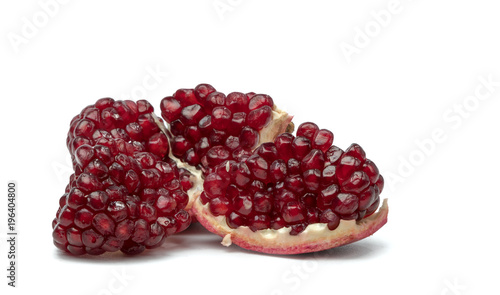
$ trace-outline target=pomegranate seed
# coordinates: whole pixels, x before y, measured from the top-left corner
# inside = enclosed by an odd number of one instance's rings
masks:
[[[323,223],[327,223],[328,228],[331,230],[335,230],[338,226],[340,223],[340,219],[338,215],[330,209],[325,209],[327,210],[323,211],[320,217],[320,222]]]
[[[66,198],[66,203],[69,207],[73,209],[77,209],[86,204],[86,200],[85,195],[82,191],[77,188],[72,188]]]
[[[218,106],[214,108],[213,107],[212,114],[212,120],[211,118],[213,128],[215,128],[219,130],[226,130],[228,126],[230,123],[232,115],[231,111],[226,107],[224,106]]]
[[[194,88],[194,93],[200,103],[204,103],[208,95],[216,91],[214,87],[208,84],[200,84]]]
[[[210,93],[207,97],[207,98],[205,102],[205,107],[210,110],[211,110],[215,107],[220,106],[224,106],[225,104],[226,97],[223,93],[215,91],[215,92]]]
[[[147,138],[151,137],[154,133],[160,132],[160,129],[151,115],[152,114],[146,113],[148,114],[141,114],[138,118],[138,123],[141,127],[143,131],[143,136]]]
[[[67,235],[66,235],[68,243],[74,246],[83,246],[82,238],[82,234],[81,231],[75,228],[69,228],[66,232]]]
[[[315,149],[319,149],[323,152],[327,152],[327,151],[331,146],[333,142],[334,136],[332,132],[328,130],[324,129],[320,129],[312,141],[314,150]]]
[[[322,151],[317,149],[313,149],[302,159],[301,164],[301,170],[304,171],[312,169],[323,169],[324,167],[324,163],[325,161],[324,156]]]
[[[321,184],[324,186],[329,186],[329,185],[337,183],[336,170],[336,166],[330,165],[332,166],[327,166],[323,169],[321,177],[322,177]]]
[[[115,237],[121,240],[128,240],[131,236],[133,232],[134,228],[134,223],[132,220],[126,219],[116,225],[115,230]]]
[[[94,159],[85,167],[84,172],[97,176],[99,179],[103,179],[107,177],[108,175],[109,170],[108,169],[104,163],[98,159]]]
[[[263,106],[263,107],[250,111],[246,119],[248,126],[249,126],[254,129],[259,130],[263,128],[268,125],[271,120],[272,116],[272,110],[270,106]]]
[[[234,229],[244,225],[246,224],[246,222],[245,218],[238,214],[234,212],[231,212],[227,217],[227,222],[228,226]]]
[[[272,209],[272,197],[270,193],[268,192],[256,192],[253,197],[254,207],[255,212],[262,213],[270,213]]]
[[[246,95],[242,93],[238,92],[232,92],[227,95],[226,101],[226,105],[233,113],[236,112],[247,112],[248,110],[248,101],[249,101]]]
[[[296,224],[291,226],[290,235],[297,235],[299,234],[305,230],[307,225],[303,223],[299,224]]]
[[[152,113],[154,110],[153,106],[147,101],[145,100],[138,100],[136,105],[133,101],[127,100],[125,102],[127,105],[132,111],[133,112],[140,114],[148,113]]]
[[[227,129],[228,133],[235,136],[239,135],[243,127],[245,126],[246,122],[246,113],[242,112],[235,112],[237,113],[233,113],[232,118],[230,124]]]
[[[380,193],[381,193],[384,187],[384,179],[382,175],[379,175],[379,177],[376,183],[376,185],[378,188]]]
[[[184,134],[185,126],[180,119],[177,119],[170,123],[171,127],[171,131],[173,135],[182,135]]]
[[[235,212],[239,214],[244,216],[248,216],[252,212],[253,206],[253,201],[250,194],[249,193],[244,191],[244,192],[240,193],[233,201],[233,205]]]
[[[340,182],[343,182],[350,177],[355,170],[361,165],[361,161],[358,159],[354,157],[344,154],[341,159],[339,164],[336,169],[336,173],[337,177]]]
[[[198,123],[205,115],[205,114],[201,105],[195,104],[186,107],[182,109],[180,118],[182,122],[186,125],[192,125]]]
[[[73,222],[75,214],[73,210],[70,208],[66,206],[64,206],[61,211],[58,217],[60,225],[65,227],[69,226],[74,223]]]
[[[239,163],[238,168],[235,173],[234,179],[235,183],[236,184],[240,187],[243,188],[248,184],[250,183],[251,179],[251,172],[248,166],[244,163]]]
[[[216,197],[220,197],[225,195],[225,191],[228,185],[230,180],[227,178],[220,175],[220,173],[211,173],[205,178],[204,185],[203,183],[205,193],[206,193],[210,196]]]
[[[269,95],[261,94],[259,94],[252,97],[249,102],[248,109],[251,111],[262,107],[265,106],[273,107],[274,105],[274,103],[272,99]]]
[[[371,184],[375,184],[378,180],[379,176],[379,171],[376,165],[371,160],[367,159],[362,166],[362,168],[363,172],[367,175],[369,179]]]
[[[368,209],[372,204],[375,200],[377,196],[377,193],[374,187],[368,187],[368,188],[359,194],[359,199],[358,210],[362,211]]]
[[[185,152],[191,148],[192,148],[192,144],[188,141],[184,137],[179,135],[174,137],[171,142],[172,148],[172,153],[177,157],[181,157]]]
[[[197,142],[201,139],[202,135],[202,134],[199,127],[197,126],[188,126],[184,131],[184,137],[190,142]]]
[[[106,235],[110,235],[114,233],[115,228],[115,224],[111,218],[104,213],[99,213],[94,216],[92,223],[93,227],[101,234],[105,236]]]
[[[248,167],[252,173],[254,177],[260,180],[267,180],[268,174],[268,164],[265,159],[258,155],[252,155],[247,159],[246,163]]]
[[[87,230],[83,231],[82,236],[82,242],[84,246],[91,248],[99,248],[102,244],[104,241],[104,237],[92,229]]]
[[[305,122],[307,123],[303,123],[298,127],[297,132],[297,136],[301,136],[307,138],[310,142],[314,142],[315,137],[319,130],[318,126],[314,123],[310,122]]]
[[[221,145],[223,145],[224,144],[227,137],[227,133],[226,132],[221,130],[213,129],[210,134],[209,137],[209,141],[212,146]]]
[[[228,200],[224,197],[218,197],[211,200],[210,201],[210,211],[216,216],[224,216],[230,209],[230,205],[229,200]]]
[[[300,174],[301,169],[300,168],[300,163],[297,159],[293,158],[290,158],[288,161],[287,165],[288,173],[289,175],[293,175]]]
[[[362,171],[357,171],[352,174],[350,178],[345,180],[342,184],[342,188],[345,192],[356,193],[360,193],[370,185],[370,181],[366,173]]]
[[[108,215],[116,222],[119,222],[127,218],[127,208],[124,202],[122,201],[112,201],[108,206],[106,210]]]
[[[107,237],[102,246],[102,250],[109,252],[115,252],[119,250],[123,247],[124,241],[111,236],[109,237]]]
[[[283,207],[282,212],[283,219],[286,223],[290,224],[294,224],[299,223],[305,220],[304,207],[299,203],[295,201],[292,201],[288,203]]]
[[[311,192],[315,192],[320,188],[321,180],[321,171],[318,169],[309,169],[303,173],[303,178],[304,184],[306,189]]]
[[[293,141],[292,145],[294,153],[294,155],[297,160],[301,160],[302,159],[310,152],[311,148],[311,144],[310,140],[304,137],[298,136]]]
[[[259,140],[259,133],[255,130],[249,127],[244,127],[241,132],[240,135],[240,143],[241,147],[248,148],[250,149],[256,146]]]
[[[363,149],[357,144],[354,143],[346,149],[345,154],[356,158],[361,161],[367,160],[366,159],[366,155]]]
[[[356,195],[347,193],[339,193],[336,198],[334,202],[334,211],[339,214],[344,215],[348,215],[354,213],[358,208],[359,199]]]
[[[256,215],[252,218],[250,219],[249,224],[249,228],[253,231],[255,232],[256,231],[265,229],[270,228],[271,224],[271,218],[267,215]]]
[[[181,102],[182,105],[189,105],[198,103],[197,99],[196,98],[195,93],[193,89],[180,89],[176,91],[174,95],[174,98]]]
[[[214,146],[206,153],[207,161],[210,166],[215,166],[229,159],[230,157],[230,153],[222,146]]]
[[[94,157],[95,153],[94,154],[94,150],[89,144],[85,144],[80,146],[74,151],[75,158],[78,164],[82,167],[86,167]]]
[[[343,155],[343,151],[339,148],[333,145],[327,150],[325,157],[326,155],[326,160],[329,164],[334,165],[332,164],[337,164],[339,160],[342,156]]]
[[[278,153],[281,159],[287,161],[294,156],[293,145],[292,146],[294,138],[290,133],[282,133],[276,138],[275,143]]]
[[[100,211],[104,209],[106,206],[108,199],[108,195],[103,191],[95,191],[91,193],[90,193],[88,197],[88,203],[90,207],[91,208],[96,211]]]
[[[269,169],[271,178],[272,181],[276,182],[283,181],[285,178],[287,174],[287,166],[285,162],[281,159],[278,159],[272,163]]]
[[[112,106],[114,102],[114,99],[110,98],[102,98],[98,100],[97,101],[94,106],[100,110],[102,110]]]
[[[304,181],[301,175],[293,175],[291,176],[286,177],[285,182],[285,187],[291,191],[297,194],[300,194],[304,192],[305,188]]]
[[[339,192],[340,191],[338,186],[334,184],[333,184],[322,190],[318,196],[317,203],[318,208],[322,210],[328,209],[329,208],[333,206],[337,196]]]
[[[150,152],[162,158],[168,154],[169,150],[169,145],[167,137],[162,133],[159,132],[151,136],[148,141],[147,147]]]

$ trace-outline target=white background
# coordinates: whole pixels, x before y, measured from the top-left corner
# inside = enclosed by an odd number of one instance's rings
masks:
[[[498,294],[499,241],[498,236],[499,189],[500,63],[500,6],[494,1],[377,0],[373,1],[273,1],[217,0],[193,1],[81,1],[56,2],[42,1],[3,1],[0,5],[1,173],[0,252],[1,294],[31,294],[42,291],[52,294],[184,294],[188,293],[283,294],[368,294]],[[159,110],[159,101],[179,88],[193,87],[202,82],[210,83],[222,92],[251,91],[270,94],[281,108],[295,115],[295,123],[312,120],[335,133],[335,143],[344,149],[352,142],[360,143],[388,180],[382,196],[390,201],[389,223],[373,236],[362,241],[316,255],[276,256],[253,253],[235,246],[221,247],[219,238],[199,226],[167,240],[163,247],[131,258],[120,255],[72,258],[52,246],[51,223],[70,174],[65,139],[70,120],[85,106],[106,95],[119,99],[146,98]],[[6,208],[7,180],[17,180],[19,188],[18,289],[7,287]],[[489,91],[480,80],[490,80]]]

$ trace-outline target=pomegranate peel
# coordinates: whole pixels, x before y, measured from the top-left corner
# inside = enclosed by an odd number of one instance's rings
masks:
[[[208,205],[204,205],[200,202],[194,202],[192,210],[200,223],[209,231],[223,237],[221,244],[227,247],[234,244],[246,249],[269,254],[297,254],[321,251],[355,242],[370,236],[381,228],[387,222],[388,210],[388,202],[385,198],[379,210],[370,216],[358,221],[354,220],[341,220],[339,225],[335,230],[330,231],[325,223],[318,223],[309,225],[304,231],[297,235],[290,235],[290,228],[282,228],[278,230],[269,229],[261,230],[254,232],[246,226],[242,226],[235,229],[229,227],[226,223],[224,216],[213,216],[210,212]]]

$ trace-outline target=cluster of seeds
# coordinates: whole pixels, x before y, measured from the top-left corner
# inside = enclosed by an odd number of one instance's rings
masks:
[[[74,172],[65,193],[60,199],[60,205],[53,223],[53,238],[56,246],[75,255],[88,254],[98,255],[107,251],[112,252],[120,250],[127,254],[138,254],[146,248],[154,248],[160,246],[166,237],[183,230],[190,224],[191,218],[185,210],[189,198],[186,192],[191,186],[189,179],[190,173],[183,169],[178,169],[174,161],[168,157],[169,143],[166,136],[158,126],[159,121],[152,115],[153,107],[146,101],[116,101],[110,98],[104,98],[82,110],[80,114],[73,118],[67,138],[67,145],[72,157]]]
[[[192,89],[178,89],[173,96],[165,97],[161,103],[161,115],[169,123],[172,134],[171,145],[173,155],[185,162],[200,169],[205,172],[210,167],[214,167],[222,161],[232,159],[239,161],[249,156],[259,141],[259,132],[271,122],[275,106],[271,97],[264,94],[233,92],[226,95],[208,84],[201,84]]]
[[[208,204],[211,213],[216,216],[224,216],[228,226],[232,228],[247,226],[253,231],[265,229],[279,229],[283,227],[291,227],[290,235],[296,235],[303,231],[310,223],[326,223],[331,231],[337,228],[341,219],[348,220],[359,220],[374,213],[378,207],[384,182],[375,164],[367,158],[362,148],[356,144],[352,144],[345,152],[333,145],[333,135],[329,130],[320,129],[313,123],[304,123],[298,128],[296,137],[289,133],[280,134],[273,143],[265,143],[260,146],[247,158],[240,162],[222,159],[212,172],[207,175],[204,182],[204,191],[201,196],[202,204]]]

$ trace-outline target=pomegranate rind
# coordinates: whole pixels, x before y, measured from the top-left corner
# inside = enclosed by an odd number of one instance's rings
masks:
[[[244,226],[234,229],[228,227],[224,216],[213,216],[210,212],[208,205],[203,205],[200,200],[195,201],[193,205],[192,210],[199,222],[209,231],[223,237],[222,245],[227,246],[234,244],[246,249],[263,253],[274,254],[297,254],[315,252],[329,249],[355,242],[370,236],[387,223],[388,209],[388,202],[385,198],[379,210],[370,216],[359,221],[351,220],[342,220],[337,228],[332,231],[328,229],[327,225],[323,223],[311,224],[301,233],[294,236],[289,234],[291,228],[284,228],[277,230],[269,229],[253,232],[248,227]]]

